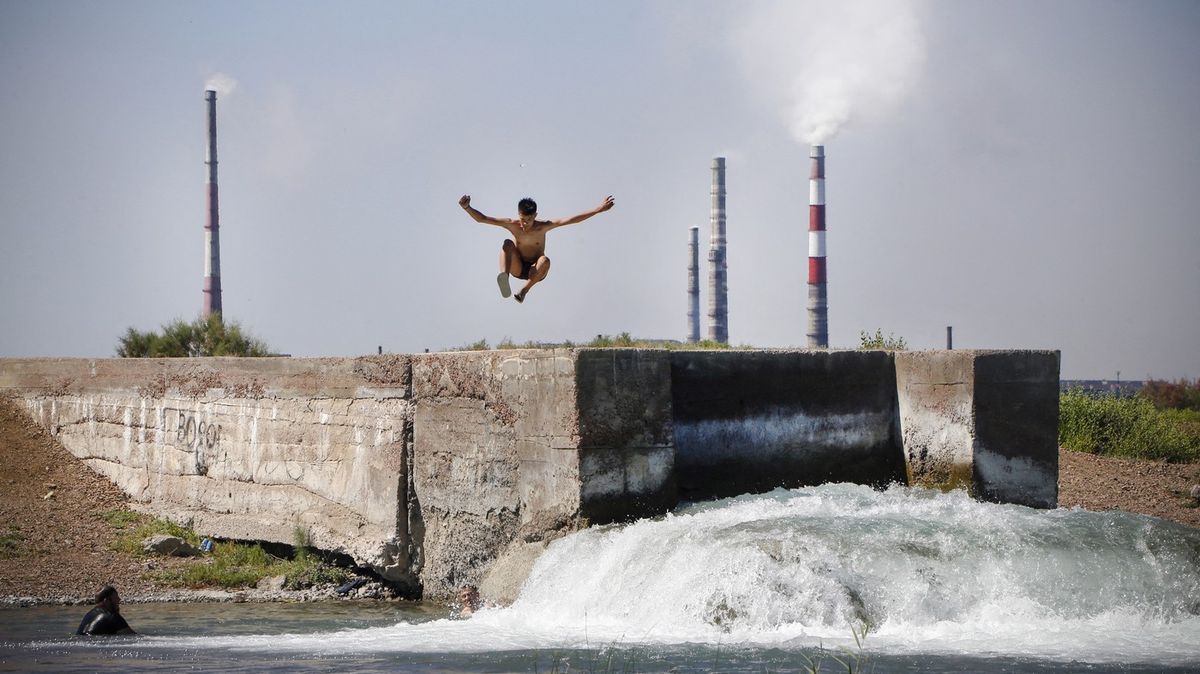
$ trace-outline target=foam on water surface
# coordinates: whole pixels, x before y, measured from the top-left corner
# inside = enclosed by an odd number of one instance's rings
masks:
[[[991,655],[1099,662],[1200,663],[1200,531],[1146,516],[1065,509],[1051,511],[976,502],[964,494],[895,487],[884,492],[842,483],[686,506],[663,518],[589,529],[554,542],[537,562],[517,601],[508,608],[485,609],[469,620],[445,620],[316,634],[144,639],[139,646],[357,653],[362,652],[472,652],[626,645],[692,644],[784,648],[853,646],[852,629],[867,625],[866,651],[891,654]]]

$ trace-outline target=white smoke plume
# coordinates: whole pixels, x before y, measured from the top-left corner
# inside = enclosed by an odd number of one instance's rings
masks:
[[[737,5],[754,8],[735,35],[735,45],[753,80],[765,86],[767,95],[783,108],[786,122],[794,138],[808,144],[824,143],[858,119],[882,116],[905,97],[918,81],[925,59],[925,40],[920,17],[920,3],[916,0],[851,0],[842,2],[807,2],[789,1],[758,5]]]
[[[219,96],[223,98],[231,95],[236,88],[238,83],[233,77],[217,71],[208,77],[205,84],[205,89],[216,91]]]

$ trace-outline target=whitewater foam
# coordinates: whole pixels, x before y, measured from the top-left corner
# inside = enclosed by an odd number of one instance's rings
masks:
[[[964,494],[895,487],[882,492],[843,483],[687,506],[662,518],[589,529],[553,542],[536,564],[517,601],[508,608],[485,609],[468,621],[447,620],[311,635],[206,638],[196,646],[262,650],[461,652],[645,644],[734,644],[780,648],[853,645],[852,629],[866,625],[868,652],[998,655],[1104,662],[1200,662],[1200,531],[1145,516],[1066,509],[1049,511],[976,502]],[[186,646],[187,639],[150,640],[165,645]]]

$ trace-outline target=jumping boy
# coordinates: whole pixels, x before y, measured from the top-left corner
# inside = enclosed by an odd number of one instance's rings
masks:
[[[470,195],[464,195],[458,203],[476,222],[504,227],[514,237],[504,241],[500,255],[500,270],[497,281],[502,297],[508,298],[511,294],[509,275],[526,281],[524,287],[512,297],[519,303],[523,302],[526,295],[533,286],[545,279],[550,269],[550,260],[545,254],[545,235],[550,229],[578,223],[612,208],[614,204],[613,196],[609,196],[596,208],[569,218],[558,220],[537,220],[537,205],[531,198],[523,198],[518,202],[518,219],[507,219],[493,218],[485,215],[470,205]]]

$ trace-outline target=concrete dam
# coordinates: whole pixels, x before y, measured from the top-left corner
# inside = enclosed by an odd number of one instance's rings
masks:
[[[1057,503],[1058,351],[686,351],[578,348],[459,352],[350,358],[0,359],[0,390],[17,401],[70,452],[126,491],[143,510],[191,525],[202,536],[292,544],[299,530],[318,548],[345,554],[415,596],[447,597],[464,583],[478,584],[485,595],[502,602],[514,598],[531,565],[549,541],[585,526],[660,515],[682,502],[830,482],[965,489],[977,499],[1052,509]]]

